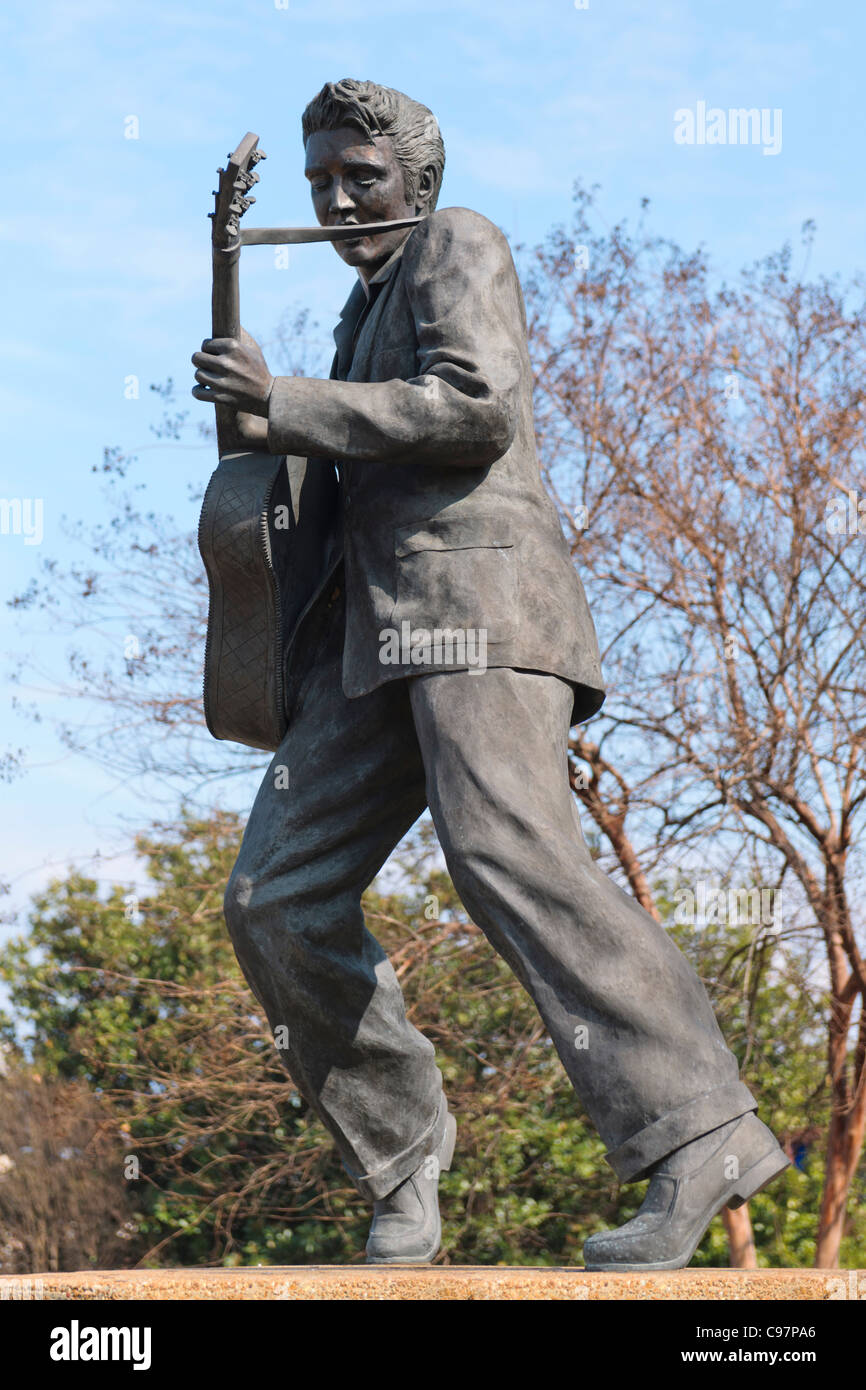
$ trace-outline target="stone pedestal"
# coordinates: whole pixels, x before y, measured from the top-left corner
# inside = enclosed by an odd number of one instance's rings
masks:
[[[638,1300],[642,1301],[739,1300],[866,1300],[866,1271],[688,1269],[671,1273],[625,1274],[588,1273],[579,1268],[479,1267],[368,1267],[360,1265],[213,1269],[207,1268],[90,1272],[0,1277],[0,1300],[298,1300],[451,1301],[496,1300],[537,1301]]]

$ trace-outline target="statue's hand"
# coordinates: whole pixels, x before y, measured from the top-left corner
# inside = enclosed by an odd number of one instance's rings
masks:
[[[267,420],[258,415],[242,412],[238,412],[236,416],[236,429],[239,440],[245,447],[251,450],[267,451],[267,441],[268,429]]]
[[[200,350],[192,355],[192,363],[196,368],[195,377],[198,384],[191,390],[196,399],[234,407],[238,411],[260,416],[267,416],[268,400],[273,381],[259,345],[242,329],[241,338],[221,338],[205,340]]]

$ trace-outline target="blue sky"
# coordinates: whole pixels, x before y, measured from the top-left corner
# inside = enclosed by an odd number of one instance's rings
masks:
[[[690,248],[703,242],[724,274],[796,237],[805,218],[819,224],[812,269],[849,277],[864,266],[862,63],[866,44],[866,8],[852,0],[726,0],[591,0],[584,10],[570,0],[365,3],[346,0],[175,0],[8,3],[0,17],[6,168],[0,216],[6,303],[0,339],[0,390],[7,438],[0,465],[0,497],[42,497],[45,535],[37,547],[14,535],[0,536],[3,594],[23,589],[41,557],[72,559],[66,517],[99,517],[104,506],[92,468],[107,443],[141,450],[137,478],[146,478],[153,503],[196,525],[186,485],[209,474],[215,461],[208,448],[157,447],[151,435],[150,381],[191,381],[190,353],[209,332],[209,222],[214,171],[247,128],[257,131],[269,155],[251,222],[283,224],[312,222],[299,137],[301,109],[326,79],[366,76],[407,91],[437,112],[447,148],[442,205],[468,205],[486,214],[514,240],[531,243],[568,215],[573,181],[602,184],[601,209],[609,223],[631,214],[644,194],[653,201],[652,226]],[[26,747],[27,776],[0,789],[5,810],[0,877],[13,881],[13,901],[20,904],[52,871],[101,849],[105,875],[135,872],[125,848],[129,823],[146,824],[154,808],[147,787],[128,787],[94,765],[62,754],[51,732],[52,701],[40,727],[17,720],[2,690],[4,744]],[[307,305],[328,330],[352,285],[352,274],[327,246],[292,249],[288,270],[277,271],[270,248],[245,252],[242,284],[244,324],[265,340],[286,305]],[[782,112],[782,150],[767,157],[758,146],[676,144],[674,113],[703,101],[710,107],[754,107]],[[15,622],[4,608],[0,616],[3,654],[36,644],[45,663],[62,667],[62,644]],[[134,373],[142,383],[141,400],[124,399],[124,379]],[[138,139],[125,138],[130,116],[137,118]]]

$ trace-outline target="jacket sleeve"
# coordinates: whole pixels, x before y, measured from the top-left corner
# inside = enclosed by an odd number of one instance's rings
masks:
[[[519,285],[507,240],[487,219],[466,209],[454,208],[432,213],[412,234],[404,251],[402,270],[416,329],[420,370],[412,379],[370,383],[285,377],[275,378],[268,411],[268,447],[271,453],[313,454],[339,460],[410,462],[471,467],[489,464],[507,451],[515,434],[525,347],[525,318]]]

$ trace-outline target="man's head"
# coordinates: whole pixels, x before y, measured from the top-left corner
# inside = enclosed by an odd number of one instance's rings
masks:
[[[442,180],[445,155],[438,124],[428,108],[397,91],[369,82],[347,79],[326,85],[303,112],[302,127],[306,156],[306,175],[310,182],[315,213],[321,225],[386,221],[427,214],[435,208]],[[404,229],[389,233],[334,243],[340,257],[369,279],[408,235]]]

